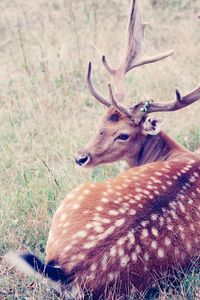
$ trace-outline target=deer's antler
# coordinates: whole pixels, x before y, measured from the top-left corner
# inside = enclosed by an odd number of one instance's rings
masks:
[[[200,86],[198,86],[192,91],[186,95],[182,97],[178,89],[175,90],[176,96],[176,100],[168,103],[159,103],[153,102],[149,105],[148,112],[148,113],[159,112],[164,112],[175,111],[183,108],[199,100],[200,100]]]
[[[141,19],[140,9],[138,0],[132,0],[131,3],[130,15],[129,19],[128,28],[128,33],[127,46],[125,49],[124,54],[124,58],[118,70],[122,70],[121,71],[124,75],[130,70],[136,67],[141,66],[145,64],[152,63],[163,59],[173,54],[173,51],[170,51],[150,57],[145,57],[144,55],[145,51],[144,32],[145,26],[142,24]]]
[[[120,105],[116,103],[119,101],[123,101],[125,93],[124,90],[124,82],[125,74],[130,70],[136,67],[155,62],[164,59],[173,54],[173,51],[170,51],[150,57],[144,56],[145,49],[144,42],[144,26],[141,21],[141,17],[139,5],[139,0],[131,0],[130,16],[128,24],[127,45],[126,45],[123,58],[118,68],[115,69],[110,66],[105,56],[102,57],[102,61],[105,68],[111,75],[113,77],[115,85],[117,89],[115,96],[115,104],[120,108],[124,108]],[[94,97],[100,102],[108,106],[108,100],[104,97],[99,94],[95,89],[91,81],[91,65],[90,63],[88,68],[87,85],[89,90]],[[126,111],[125,107],[121,112]]]
[[[88,67],[87,78],[86,83],[87,81],[87,86],[89,90],[93,97],[101,103],[108,107],[112,105],[111,104],[107,99],[100,95],[100,94],[94,87],[91,80],[91,74],[92,66],[91,62],[89,62]]]
[[[116,101],[113,95],[112,91],[112,89],[110,93],[112,101],[112,105],[119,111],[131,119],[136,125],[140,123],[144,115],[156,112],[166,112],[175,111],[183,108],[199,100],[200,100],[200,85],[186,95],[185,96],[181,96],[181,92],[177,89],[175,90],[176,96],[176,100],[172,101],[173,102],[161,103],[155,102],[152,100],[142,101],[134,105],[130,108],[121,107]]]

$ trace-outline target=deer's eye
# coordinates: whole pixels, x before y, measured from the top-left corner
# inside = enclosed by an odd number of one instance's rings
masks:
[[[129,137],[129,135],[124,133],[121,134],[116,138],[122,140],[127,140]]]

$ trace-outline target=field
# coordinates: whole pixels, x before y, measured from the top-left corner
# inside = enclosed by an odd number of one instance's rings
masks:
[[[117,0],[104,1],[92,0],[37,0],[33,1],[17,0],[8,1],[2,0],[0,4],[1,11],[0,28],[0,127],[0,256],[0,299],[61,299],[44,286],[25,277],[6,265],[2,257],[10,249],[27,249],[45,260],[45,247],[52,216],[64,196],[76,186],[89,180],[94,182],[103,180],[120,172],[122,164],[118,163],[89,170],[81,169],[74,164],[74,153],[90,139],[104,108],[92,99],[86,87],[85,78],[88,61],[92,60],[94,67],[94,80],[97,87],[106,95],[109,78],[101,64],[101,55],[106,54],[109,60],[115,65],[119,62],[123,47],[123,40],[130,0],[121,1]],[[158,1],[142,0],[143,19],[149,23],[146,29],[148,54],[174,49],[175,54],[162,62],[136,69],[127,76],[127,105],[150,96],[156,100],[165,101],[174,100],[174,88],[178,86],[183,95],[200,83],[200,21],[197,17],[200,13],[200,0],[168,0]],[[189,149],[194,150],[200,145],[200,102],[182,111],[165,114],[164,130]],[[194,274],[181,283],[181,295],[168,295],[166,299],[197,299],[197,291],[200,286],[199,275]]]

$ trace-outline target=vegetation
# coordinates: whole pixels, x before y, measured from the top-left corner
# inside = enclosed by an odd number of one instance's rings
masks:
[[[62,0],[10,1],[3,0],[0,4],[1,11],[0,28],[1,35],[0,52],[0,95],[0,158],[0,253],[1,257],[10,249],[25,249],[35,253],[45,260],[45,247],[52,216],[64,196],[76,186],[88,180],[99,181],[118,173],[122,167],[120,163],[98,167],[92,170],[85,170],[75,166],[73,158],[74,152],[87,142],[94,132],[94,125],[104,109],[90,97],[85,84],[85,75],[88,61],[92,59],[94,66],[94,82],[106,94],[106,87],[109,79],[100,62],[101,53],[106,55],[113,64],[117,63],[121,54],[129,1],[107,0]],[[200,22],[196,17],[200,12],[200,2],[196,0],[171,0],[155,1],[142,0],[144,20],[150,22],[146,29],[148,39],[147,48],[150,53],[155,53],[155,49],[160,50],[175,49],[174,56],[156,64],[137,69],[127,76],[127,104],[146,97],[167,101],[174,98],[174,87],[178,86],[183,94],[195,87],[200,81],[199,69],[200,37]],[[45,286],[21,275],[12,268],[10,269],[1,258],[0,270],[0,299],[61,299]],[[192,150],[200,144],[200,102],[177,113],[166,114],[165,130],[174,138]],[[181,293],[174,295],[169,293],[166,299],[196,299],[199,282],[199,274],[191,274],[181,284]]]

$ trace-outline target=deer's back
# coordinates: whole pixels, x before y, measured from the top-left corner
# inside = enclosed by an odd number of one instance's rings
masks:
[[[178,158],[168,162],[157,162],[136,168],[130,169],[115,178],[99,184],[86,184],[72,191],[62,203],[54,217],[47,247],[47,261],[54,261],[77,279],[80,285],[93,289],[98,293],[105,293],[105,287],[113,286],[120,287],[120,291],[126,292],[130,283],[142,292],[154,282],[155,278],[163,275],[172,268],[184,268],[200,253],[200,160],[192,154],[189,158]]]

